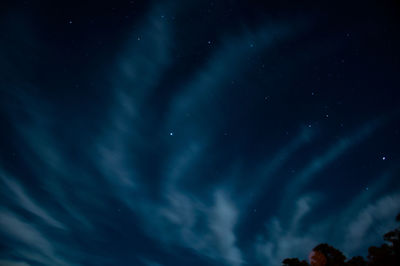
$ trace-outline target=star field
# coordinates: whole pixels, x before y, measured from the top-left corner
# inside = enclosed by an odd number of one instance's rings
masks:
[[[365,2],[330,1],[321,3],[282,1],[251,1],[76,1],[9,1],[0,12],[0,130],[0,265],[14,266],[19,265],[279,265],[287,257],[306,258],[316,244],[328,242],[343,251],[346,256],[364,255],[368,246],[381,244],[381,235],[394,227],[394,217],[400,210],[400,100],[398,72],[400,68],[398,24],[399,6],[395,1]]]

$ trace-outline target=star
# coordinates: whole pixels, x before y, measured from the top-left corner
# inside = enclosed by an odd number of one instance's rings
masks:
[[[385,161],[386,159],[385,155],[384,157],[383,155],[382,160]]]
[[[69,20],[68,23],[71,24],[72,24],[72,20]]]
[[[174,136],[172,135],[175,133],[171,132],[169,134],[170,136]]]

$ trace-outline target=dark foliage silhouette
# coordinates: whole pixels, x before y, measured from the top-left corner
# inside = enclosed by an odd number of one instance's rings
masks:
[[[290,259],[286,259],[283,261],[283,265],[286,266],[307,266],[309,265],[305,260],[301,261],[299,259],[295,258],[288,258]]]
[[[315,247],[310,255],[310,264],[304,260],[301,261],[296,258],[290,258],[283,260],[283,266],[400,266],[400,226],[384,235],[383,238],[386,242],[379,247],[371,246],[368,250],[367,260],[360,256],[356,256],[346,261],[346,258],[341,251],[325,243]],[[396,217],[396,221],[400,223],[400,212]]]
[[[360,256],[356,256],[352,258],[347,262],[347,265],[358,266],[366,266],[368,265],[366,260],[362,257]]]

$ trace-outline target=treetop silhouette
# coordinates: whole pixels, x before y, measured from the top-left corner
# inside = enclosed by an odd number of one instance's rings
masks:
[[[309,259],[310,263],[304,260],[301,261],[296,258],[288,258],[282,261],[283,266],[400,266],[400,226],[384,235],[383,238],[386,242],[379,247],[371,246],[368,250],[367,260],[360,256],[356,256],[346,261],[346,258],[341,251],[325,243],[317,245],[310,254]],[[400,223],[400,212],[396,217],[396,221]]]

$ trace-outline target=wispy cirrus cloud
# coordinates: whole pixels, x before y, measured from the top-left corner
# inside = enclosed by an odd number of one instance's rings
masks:
[[[9,266],[29,266],[29,264],[25,262],[16,261],[10,260],[0,260],[0,265]]]
[[[384,196],[373,203],[359,210],[355,219],[348,225],[343,249],[352,254],[355,250],[358,250],[374,244],[376,237],[379,237],[396,227],[396,223],[392,215],[400,212],[400,194],[389,195]]]
[[[0,210],[0,230],[6,235],[10,242],[12,247],[11,253],[17,256],[21,256],[27,259],[46,265],[71,265],[71,263],[57,254],[54,243],[49,242],[48,238],[39,230],[32,225],[18,217],[14,214],[6,210]]]
[[[7,176],[4,172],[0,170],[0,178],[6,186],[6,188],[10,190],[13,194],[6,193],[10,196],[9,200],[14,201],[20,206],[26,210],[36,215],[42,219],[46,223],[50,226],[53,226],[59,229],[66,229],[64,225],[58,221],[49,214],[48,211],[43,208],[34,201],[24,190],[16,181]]]
[[[272,218],[265,226],[265,232],[258,236],[258,238],[254,248],[260,263],[270,265],[280,265],[284,258],[295,257],[304,258],[316,244],[323,239],[324,226],[314,226],[310,228],[304,228],[302,225],[302,219],[309,215],[312,210],[312,205],[315,205],[318,198],[309,196],[300,197],[296,202],[296,207],[290,218],[289,226],[285,227],[284,223],[277,217]]]
[[[285,198],[284,198],[280,208],[283,211],[290,208],[291,199],[296,198],[304,187],[314,179],[318,177],[320,173],[332,163],[337,160],[347,151],[352,147],[359,144],[374,133],[380,126],[382,126],[387,119],[380,118],[382,119],[376,119],[357,129],[355,133],[347,137],[341,139],[325,152],[321,155],[317,155],[293,180],[289,182],[284,191]]]

